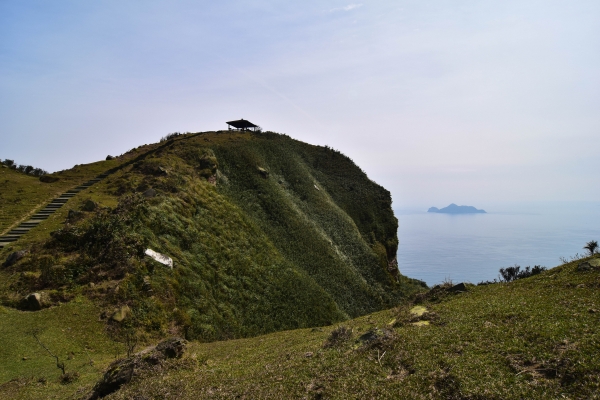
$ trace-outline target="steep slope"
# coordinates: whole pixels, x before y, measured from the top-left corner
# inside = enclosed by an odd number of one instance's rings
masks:
[[[54,218],[2,251],[1,258],[20,248],[30,251],[22,260],[2,270],[1,299],[5,307],[24,308],[23,297],[34,290],[41,293],[43,306],[53,306],[82,295],[97,304],[108,318],[118,306],[128,315],[121,325],[109,320],[108,326],[117,336],[136,327],[153,336],[177,331],[191,339],[213,340],[249,336],[285,329],[324,325],[392,306],[423,287],[420,282],[401,276],[395,267],[397,221],[392,213],[390,193],[370,180],[350,159],[331,149],[312,146],[275,133],[210,132],[188,135],[147,147],[145,157],[132,158],[133,154],[120,157],[115,162],[136,161],[119,169],[87,193],[79,194]],[[173,271],[143,255],[146,247],[167,255],[176,262]],[[88,198],[99,204],[91,211],[80,211]]]

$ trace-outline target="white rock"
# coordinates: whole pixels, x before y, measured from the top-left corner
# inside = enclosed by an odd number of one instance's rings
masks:
[[[146,248],[145,254],[150,257],[164,265],[169,266],[172,270],[173,266],[173,260],[169,257],[148,248],[147,250]]]

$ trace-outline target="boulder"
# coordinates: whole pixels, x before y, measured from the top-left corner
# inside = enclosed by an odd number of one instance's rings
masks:
[[[466,285],[463,283],[459,283],[447,289],[448,292],[466,292],[467,290]]]
[[[41,299],[41,295],[38,293],[31,293],[25,297],[24,302],[25,307],[27,310],[34,311],[40,310],[42,307]]]
[[[124,305],[114,312],[111,317],[112,320],[117,322],[121,322],[127,318],[130,314],[131,313],[131,309],[126,305]]]
[[[156,190],[152,189],[154,188],[149,188],[143,192],[143,195],[147,198],[151,198],[156,196]]]
[[[106,160],[112,160],[116,157],[109,155],[107,155],[106,158]]]
[[[261,167],[257,167],[258,172],[260,173],[263,178],[268,178],[269,174],[269,172],[265,169]]]
[[[70,209],[67,216],[67,220],[70,222],[73,222],[79,220],[83,215],[80,211]]]
[[[85,201],[81,208],[82,211],[86,211],[90,212],[95,210],[98,206],[99,205],[95,202],[89,199]]]
[[[586,261],[579,264],[577,268],[577,271],[588,271],[592,269],[592,267],[589,262]]]
[[[43,183],[53,183],[58,181],[60,179],[57,177],[47,175],[43,175],[38,179]]]
[[[24,250],[20,251],[14,252],[10,254],[2,265],[4,267],[8,267],[13,265],[27,254],[27,250]]]
[[[148,276],[146,276],[143,278],[143,282],[142,286],[143,290],[150,293],[152,290],[151,278]]]
[[[115,361],[110,365],[100,381],[96,383],[91,394],[86,398],[89,400],[95,400],[106,396],[118,390],[124,384],[130,382],[133,377],[143,374],[144,370],[148,370],[152,368],[160,367],[161,362],[170,358],[178,358],[183,355],[187,341],[181,338],[173,337],[160,342],[156,347],[147,349],[140,352],[131,357]]]
[[[155,352],[165,359],[172,358],[179,358],[183,355],[187,341],[181,338],[176,337],[172,337],[161,342],[155,347]]]
[[[381,329],[377,328],[373,328],[362,335],[358,338],[356,342],[364,348],[371,347],[371,348],[378,347],[392,340],[395,336],[393,330],[387,328]]]
[[[600,259],[593,259],[580,263],[577,268],[577,271],[588,271],[596,269],[600,267]]]

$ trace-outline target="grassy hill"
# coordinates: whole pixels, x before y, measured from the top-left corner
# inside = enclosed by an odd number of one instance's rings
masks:
[[[164,362],[135,376],[131,382],[106,399],[156,398],[196,399],[273,398],[346,399],[350,398],[415,399],[590,399],[597,398],[600,390],[600,295],[600,270],[578,271],[578,261],[557,267],[532,277],[511,282],[469,287],[464,293],[450,293],[438,287],[410,303],[326,327],[291,330],[250,338],[204,343],[192,341],[183,357]],[[102,335],[93,307],[84,298],[68,304],[28,314],[6,309],[0,315],[2,339],[16,345],[3,348],[0,398],[79,398],[87,394],[119,347]],[[46,326],[41,338],[66,360],[69,369],[81,372],[79,379],[71,384],[60,384],[60,372],[33,339],[22,334],[29,326]]]
[[[190,340],[183,358],[159,362],[135,375],[131,382],[106,398],[431,398],[594,398],[599,388],[600,270],[578,271],[576,261],[515,282],[469,287],[465,293],[450,293],[443,286],[428,290],[421,282],[402,276],[396,271],[397,221],[392,212],[390,193],[369,179],[349,158],[330,148],[309,145],[275,133],[208,132],[178,136],[160,143],[142,146],[112,160],[89,164],[53,174],[59,181],[49,184],[1,167],[4,185],[0,195],[3,230],[8,231],[57,194],[111,169],[111,175],[73,198],[51,217],[9,246],[0,249],[0,261],[19,249],[28,251],[19,261],[0,270],[0,398],[85,398],[111,362],[174,334]],[[174,259],[173,270],[143,255],[148,247]],[[24,297],[34,291],[41,295],[42,310],[28,312]]]
[[[23,298],[34,291],[40,294],[43,310],[36,313],[51,315],[55,307],[84,303],[102,317],[107,336],[117,340],[125,335],[135,335],[135,340],[146,341],[176,333],[201,342],[252,336],[280,330],[326,325],[393,306],[424,287],[421,282],[401,276],[395,267],[397,221],[392,212],[390,193],[369,179],[350,159],[331,148],[312,146],[275,133],[207,132],[174,137],[164,142],[142,146],[111,160],[82,165],[51,175],[59,180],[49,184],[7,168],[0,168],[5,184],[1,193],[2,229],[5,233],[57,195],[108,170],[112,175],[77,195],[45,221],[17,241],[0,250],[1,261],[16,251],[26,250],[26,255],[13,265],[0,269],[0,303],[8,310],[19,310],[32,319]],[[143,255],[147,247],[173,258],[175,266],[173,270]],[[118,324],[110,318],[116,310],[124,310],[126,319]]]

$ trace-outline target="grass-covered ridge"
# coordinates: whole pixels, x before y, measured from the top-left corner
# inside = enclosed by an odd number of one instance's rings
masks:
[[[599,398],[600,386],[600,257],[572,261],[552,269],[514,275],[520,279],[468,287],[459,293],[435,287],[428,292],[420,283],[398,274],[395,268],[397,222],[392,213],[389,192],[374,183],[349,159],[331,148],[312,146],[272,133],[215,132],[178,136],[159,144],[145,145],[113,160],[78,166],[58,174],[58,182],[45,186],[23,174],[14,175],[6,168],[2,179],[12,191],[2,193],[0,204],[8,225],[27,217],[27,207],[111,168],[114,174],[71,200],[61,210],[0,253],[0,261],[18,249],[29,251],[16,263],[0,269],[0,398],[86,398],[112,361],[172,334],[191,340],[183,357],[147,364],[126,384],[105,399],[153,398],[322,398],[497,399]],[[172,270],[142,255],[148,247],[172,257],[176,265]],[[43,310],[25,312],[24,295],[35,291],[41,295]],[[110,320],[116,309],[123,321]]]
[[[110,399],[125,399],[134,394],[160,396],[169,393],[178,398],[322,398],[345,399],[351,398],[416,399],[539,399],[562,398],[585,399],[599,398],[600,378],[600,268],[585,270],[578,269],[579,260],[530,277],[512,282],[481,286],[469,286],[467,292],[450,294],[418,303],[428,309],[419,317],[409,312],[413,305],[406,305],[319,330],[301,330],[272,334],[265,337],[208,344],[192,344],[187,357],[168,366],[157,374],[142,377]],[[340,335],[340,325],[351,331],[351,335]],[[343,339],[331,343],[336,334]],[[429,325],[417,324],[428,320]]]
[[[214,340],[251,336],[279,330],[325,325],[389,307],[423,288],[418,282],[399,275],[395,268],[397,219],[392,214],[390,193],[370,180],[350,159],[329,148],[312,146],[272,132],[262,134],[215,132],[177,137],[159,145],[152,145],[109,162],[112,169],[145,151],[153,150],[146,157],[122,168],[88,191],[80,194],[46,222],[0,253],[2,259],[15,250],[29,250],[28,254],[16,264],[1,270],[0,299],[5,307],[22,308],[24,295],[40,291],[45,306],[54,306],[82,295],[110,315],[115,308],[126,306],[132,311],[124,325],[150,338],[176,332],[191,339]],[[148,247],[174,258],[176,268],[171,270],[143,256]],[[89,198],[99,204],[94,211],[80,211],[82,203]],[[71,171],[64,171],[58,182],[65,186]],[[6,211],[17,221],[19,214],[6,204]],[[153,189],[155,196],[148,195],[148,189]],[[89,166],[79,166],[85,172]]]
[[[258,337],[206,343],[191,341],[183,358],[164,362],[153,370],[145,370],[106,399],[126,399],[138,397],[191,399],[272,398],[346,399],[351,398],[404,399],[595,399],[600,389],[600,296],[600,268],[577,268],[588,259],[575,261],[514,282],[476,286],[468,285],[465,293],[448,293],[439,288],[432,289],[430,295],[418,295],[414,301],[427,312],[411,313],[416,304],[407,304],[326,327],[278,332]],[[2,363],[14,369],[3,375],[14,379],[0,386],[0,398],[80,397],[91,392],[94,382],[99,380],[113,349],[102,342],[102,338],[89,337],[88,330],[68,330],[75,324],[88,326],[98,322],[87,320],[84,313],[75,315],[70,304],[29,314],[29,323],[41,322],[51,313],[69,316],[62,331],[53,331],[56,338],[73,337],[71,343],[58,340],[49,343],[66,355],[74,352],[68,368],[82,371],[78,383],[65,385],[58,384],[60,373],[30,338],[15,335],[19,328],[17,311],[7,310],[0,313],[4,336],[21,343],[28,341],[30,347],[14,346],[3,353]],[[83,347],[90,339],[96,340],[99,345]],[[26,370],[23,365],[29,362],[37,367]],[[89,368],[89,356],[95,361],[94,368]],[[600,258],[596,257],[592,265],[599,265]]]

